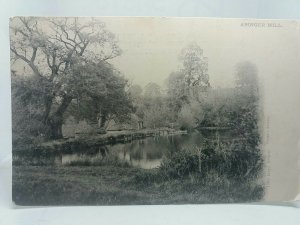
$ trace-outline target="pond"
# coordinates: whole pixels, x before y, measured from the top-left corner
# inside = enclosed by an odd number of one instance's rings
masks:
[[[83,165],[87,166],[92,165],[103,165],[103,163],[107,163],[116,162],[126,164],[130,166],[146,169],[159,168],[164,157],[167,157],[183,149],[204,148],[204,147],[213,149],[220,148],[227,149],[232,149],[234,148],[233,144],[238,144],[240,139],[238,137],[234,137],[229,131],[197,131],[186,134],[169,135],[161,136],[149,137],[128,142],[102,146],[95,146],[83,149],[71,154],[64,154],[64,153],[48,155],[41,155],[37,154],[24,156],[15,155],[14,162],[25,162],[30,165],[46,165],[69,166]]]
[[[175,152],[183,148],[187,148],[193,145],[201,145],[203,141],[203,137],[201,133],[197,132],[194,132],[190,134],[183,134],[164,136],[148,137],[144,139],[134,140],[130,142],[126,143],[121,143],[110,145],[98,147],[99,150],[91,154],[76,153],[72,154],[64,154],[59,157],[55,160],[56,164],[66,165],[71,164],[76,164],[76,161],[88,161],[92,164],[105,159],[105,157],[115,156],[120,160],[125,162],[132,166],[141,168],[146,169],[151,169],[159,167],[164,156],[170,153]]]

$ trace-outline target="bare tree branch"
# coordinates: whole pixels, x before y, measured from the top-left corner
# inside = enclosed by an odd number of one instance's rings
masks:
[[[28,59],[24,56],[18,53],[14,48],[10,47],[10,49],[17,57],[21,59],[28,64],[29,67],[33,70],[34,74],[40,77],[43,77],[36,66],[35,67],[34,62]],[[34,56],[33,60],[35,58]]]
[[[37,51],[37,47],[33,47],[33,52],[30,62],[33,63],[34,63],[36,57]]]

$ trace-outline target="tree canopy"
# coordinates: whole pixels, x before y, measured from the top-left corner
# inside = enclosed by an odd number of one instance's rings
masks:
[[[32,77],[24,80],[22,86],[25,81],[28,92],[32,92],[27,97],[33,96],[34,91],[39,93],[38,101],[40,102],[39,109],[44,126],[48,126],[50,131],[49,136],[54,139],[62,137],[62,131],[63,115],[72,101],[83,95],[96,96],[101,96],[106,92],[108,84],[103,83],[99,74],[112,74],[113,67],[108,66],[108,60],[120,55],[121,51],[117,44],[114,34],[107,30],[104,23],[96,19],[79,18],[60,18],[44,19],[31,17],[27,18],[20,17],[12,19],[10,24],[11,38],[11,58],[13,65],[21,62],[26,68],[26,75]],[[20,88],[20,82],[15,82],[15,88]],[[96,66],[99,73],[92,72]],[[121,78],[116,76],[110,76],[115,79]],[[13,79],[24,79],[19,76]],[[31,78],[35,82],[28,82]],[[18,74],[18,67],[15,72]]]
[[[129,115],[132,110],[132,106],[130,97],[125,90],[127,86],[127,80],[116,70],[109,64],[105,62],[96,63],[98,64],[93,63],[75,67],[73,73],[74,80],[69,80],[75,87],[82,86],[76,90],[77,101],[72,104],[68,113],[76,116],[78,120],[83,119],[94,121],[98,118],[98,121],[101,128],[104,128],[110,120],[119,121],[123,121],[128,118]],[[75,82],[79,80],[79,84]]]
[[[203,54],[203,49],[199,48],[201,47],[195,43],[192,43],[182,50],[179,58],[182,64],[181,74],[182,73],[183,75],[187,86],[195,86],[206,87],[210,86],[209,80],[208,69],[208,59]]]

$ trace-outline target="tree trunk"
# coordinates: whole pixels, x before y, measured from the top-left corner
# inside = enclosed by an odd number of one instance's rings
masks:
[[[68,96],[65,96],[62,101],[61,105],[60,105],[55,113],[50,117],[49,122],[50,127],[51,131],[50,138],[53,139],[59,139],[63,138],[62,130],[63,120],[63,115],[67,108],[71,102],[72,101],[72,97]]]
[[[45,105],[45,111],[43,117],[45,125],[48,121],[50,112],[51,112],[51,108],[53,101],[54,96],[50,96],[48,95],[44,97]]]
[[[50,135],[50,139],[59,139],[63,138],[62,129],[63,120],[61,116],[61,118],[57,117],[53,118],[55,117],[53,116],[50,121],[50,127],[51,131]]]

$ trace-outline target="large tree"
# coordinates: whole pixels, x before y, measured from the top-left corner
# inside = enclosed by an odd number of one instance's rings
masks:
[[[110,121],[113,120],[116,122],[123,122],[128,119],[132,110],[132,106],[130,96],[126,91],[127,85],[128,87],[127,81],[113,66],[105,62],[100,62],[98,63],[91,63],[83,65],[78,65],[74,67],[72,76],[65,82],[67,86],[76,91],[74,94],[78,98],[70,106],[67,114],[75,115],[79,121],[81,119],[86,119],[93,122],[98,121],[99,128],[105,129]]]
[[[84,65],[87,63],[94,63],[103,62],[119,55],[120,51],[115,38],[113,34],[106,29],[104,24],[96,19],[76,18],[60,18],[44,19],[31,17],[27,18],[20,17],[12,19],[10,24],[11,38],[11,49],[12,62],[15,66],[16,74],[29,75],[34,82],[27,88],[30,90],[38,89],[39,99],[42,99],[43,104],[40,109],[42,112],[42,123],[50,128],[50,138],[55,139],[62,137],[62,130],[63,116],[65,112],[72,100],[77,98],[79,92],[89,92],[90,88],[86,85],[83,85],[86,81],[84,76],[76,82],[70,82],[74,80],[74,71],[78,65]],[[24,70],[20,72],[21,65],[24,66]]]
[[[180,69],[170,74],[167,80],[167,91],[169,99],[169,105],[174,111],[178,113],[182,110],[186,113],[181,114],[187,114],[188,111],[196,109],[193,106],[197,101],[199,106],[203,103],[203,92],[205,92],[209,89],[210,85],[208,71],[208,61],[199,45],[195,43],[191,43],[181,51],[179,58],[180,62]]]
[[[183,73],[179,71],[170,74],[166,81],[168,98],[169,98],[170,107],[176,112],[178,112],[183,105],[189,102],[189,98],[185,81]]]
[[[208,69],[208,62],[207,57],[204,56],[203,51],[200,46],[195,43],[192,43],[182,50],[179,58],[182,64],[181,74],[182,73],[183,74],[186,84],[189,88],[191,86],[195,86],[204,87],[205,88],[210,86],[209,80]]]

